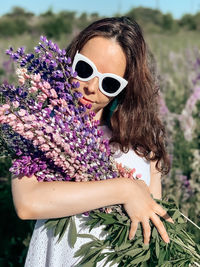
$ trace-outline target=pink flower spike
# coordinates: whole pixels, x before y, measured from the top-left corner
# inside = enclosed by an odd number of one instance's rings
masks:
[[[46,94],[40,94],[42,95],[38,95],[37,97],[40,102],[44,102],[45,101],[47,97]]]
[[[54,130],[51,126],[47,126],[45,129],[46,132],[48,133],[52,133]]]
[[[47,82],[43,82],[43,87],[46,89],[50,89],[51,87],[49,83]]]
[[[30,140],[32,140],[34,136],[34,135],[31,131],[27,131],[24,136],[26,138]]]
[[[4,110],[2,111],[6,111],[10,109],[10,105],[6,104],[5,104],[0,108]]]
[[[26,73],[24,73],[24,78],[26,79],[30,79],[30,75],[29,75]]]
[[[50,92],[51,93],[51,97],[56,98],[58,98],[58,96],[55,90],[53,89],[51,89]]]
[[[0,115],[0,123],[6,123],[6,121],[7,117],[2,115]]]
[[[37,83],[35,81],[31,80],[31,85],[35,87],[37,87]]]
[[[40,136],[43,136],[44,135],[43,131],[37,130],[36,129],[35,133]]]
[[[15,101],[12,103],[14,108],[18,108],[19,106],[19,102],[17,101]]]
[[[25,74],[26,72],[27,74],[27,69],[25,68],[21,68],[21,73]]]
[[[30,130],[32,127],[32,125],[30,124],[24,124],[24,128],[27,130]]]
[[[20,85],[24,85],[25,81],[25,79],[23,78],[21,78],[18,80]]]
[[[62,107],[67,107],[67,102],[63,99],[59,99],[59,105],[60,103]],[[67,110],[69,113],[68,107]]]
[[[14,130],[16,130],[17,132],[21,132],[19,133],[23,132],[24,128],[24,125],[22,123],[18,123],[14,128],[13,126]]]
[[[40,74],[38,73],[39,74],[34,74],[33,76],[33,80],[36,82],[40,82],[41,78]]]
[[[41,91],[48,96],[50,95],[48,89],[44,88],[45,87],[40,87]]]
[[[45,139],[41,136],[40,135],[37,139],[39,144],[41,144],[41,145],[45,143]]]
[[[30,89],[30,93],[34,93],[38,91],[38,88],[34,86],[30,87],[29,91]]]
[[[58,103],[58,101],[56,100],[51,100],[51,104],[52,106],[56,106]]]
[[[38,140],[33,140],[33,144],[34,146],[38,146],[39,144]]]
[[[18,115],[22,117],[26,115],[26,110],[22,109],[21,109],[18,111]]]
[[[44,151],[49,151],[50,147],[46,144],[42,144],[40,147],[41,150]]]
[[[13,114],[9,114],[8,117],[11,121],[14,121],[18,118]]]
[[[9,124],[11,127],[15,126],[16,125],[16,121],[10,121]],[[1,123],[1,119],[0,121]]]
[[[136,178],[140,179],[142,176],[142,174],[136,174]]]

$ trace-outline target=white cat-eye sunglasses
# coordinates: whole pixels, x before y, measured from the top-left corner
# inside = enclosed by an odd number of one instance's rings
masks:
[[[72,66],[73,71],[76,71],[77,75],[76,78],[81,81],[88,81],[95,77],[99,77],[99,88],[101,92],[107,96],[111,97],[115,97],[116,96],[125,88],[128,83],[125,79],[115,74],[111,73],[103,73],[98,72],[97,68],[93,62],[85,56],[81,54],[77,51],[73,61]]]

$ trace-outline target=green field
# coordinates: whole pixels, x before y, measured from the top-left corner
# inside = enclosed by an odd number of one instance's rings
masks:
[[[196,31],[181,31],[174,33],[146,33],[145,36],[147,43],[154,56],[157,66],[157,73],[161,91],[169,111],[163,119],[167,129],[168,137],[168,148],[172,158],[172,169],[170,173],[167,177],[163,177],[163,194],[166,196],[173,196],[179,204],[182,211],[199,225],[200,203],[200,184],[199,186],[200,178],[200,158],[199,154],[200,144],[199,134],[200,126],[200,107],[198,99],[192,110],[188,110],[185,106],[189,97],[193,94],[195,86],[199,86],[200,78],[196,78],[200,75],[200,65],[195,66],[195,62],[200,56],[200,34]],[[10,177],[8,170],[10,162],[4,156],[0,160],[0,202],[1,217],[5,219],[0,221],[0,235],[2,241],[0,247],[0,266],[17,266],[22,266],[23,261],[31,234],[32,223],[20,221],[16,216],[12,203],[12,199],[10,189]],[[5,71],[4,64],[9,59],[3,52],[10,46],[17,48],[24,45],[30,53],[39,40],[39,36],[35,35],[23,34],[24,35],[12,37],[0,38],[0,81],[3,81],[5,77],[12,79],[14,69],[11,68],[11,73]],[[187,116],[194,119],[196,123],[194,129],[191,129],[191,137],[189,140],[185,135],[185,122],[181,124],[181,119],[177,120],[177,116],[181,114],[185,110]],[[52,39],[58,43],[60,47],[65,48],[72,38],[70,34],[66,35],[62,34],[60,40]],[[196,241],[200,241],[200,234],[192,225],[188,223],[188,231],[194,232]],[[192,83],[195,78],[197,80],[197,84]]]

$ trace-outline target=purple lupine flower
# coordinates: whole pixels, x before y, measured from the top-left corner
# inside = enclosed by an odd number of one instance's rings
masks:
[[[13,88],[12,93],[9,98],[10,102],[17,100],[20,104],[19,108],[27,109],[27,116],[34,114],[36,121],[28,123],[33,132],[37,131],[32,140],[26,140],[18,134],[20,153],[17,158],[13,163],[11,171],[16,174],[20,174],[30,176],[34,173],[39,181],[69,180],[90,179],[105,179],[105,171],[109,178],[116,177],[116,172],[114,172],[109,160],[110,152],[107,141],[101,144],[104,148],[100,151],[99,139],[103,133],[97,129],[99,121],[93,121],[94,112],[90,112],[86,114],[87,109],[90,109],[91,105],[84,106],[78,102],[82,95],[78,92],[72,90],[80,85],[78,82],[69,83],[68,78],[75,77],[76,73],[73,73],[72,68],[68,64],[72,63],[70,58],[65,57],[65,51],[58,48],[58,46],[43,36],[40,43],[35,49],[35,54],[24,54],[24,49],[19,49],[15,54],[11,48],[8,53],[13,58],[22,66],[26,67],[29,74],[35,74],[40,73],[41,79],[41,83],[38,87],[41,94],[40,88],[43,81],[47,81],[56,92],[58,97],[57,100],[63,99],[67,102],[67,106],[62,107],[62,102],[54,102],[54,106],[49,105],[52,99],[48,96],[48,102],[37,102],[35,96],[32,98],[28,91],[29,87],[29,83],[21,87]],[[45,141],[49,148],[48,152],[40,150],[38,135],[42,134]],[[59,135],[59,141],[53,138],[53,133],[45,131],[47,126],[51,126],[55,134]],[[19,150],[14,144],[10,144],[15,151]],[[59,68],[60,64],[64,64],[64,68]],[[19,116],[16,110],[10,110]],[[80,163],[75,164],[76,160]]]

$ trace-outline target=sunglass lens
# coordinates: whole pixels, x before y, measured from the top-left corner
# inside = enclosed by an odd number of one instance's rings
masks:
[[[80,78],[87,78],[91,76],[93,72],[93,70],[91,66],[87,63],[81,60],[79,61],[78,61],[76,65],[75,70]]]
[[[102,82],[102,86],[105,92],[106,91],[108,93],[115,93],[120,87],[120,82],[117,80],[113,78],[109,77],[105,77]]]

